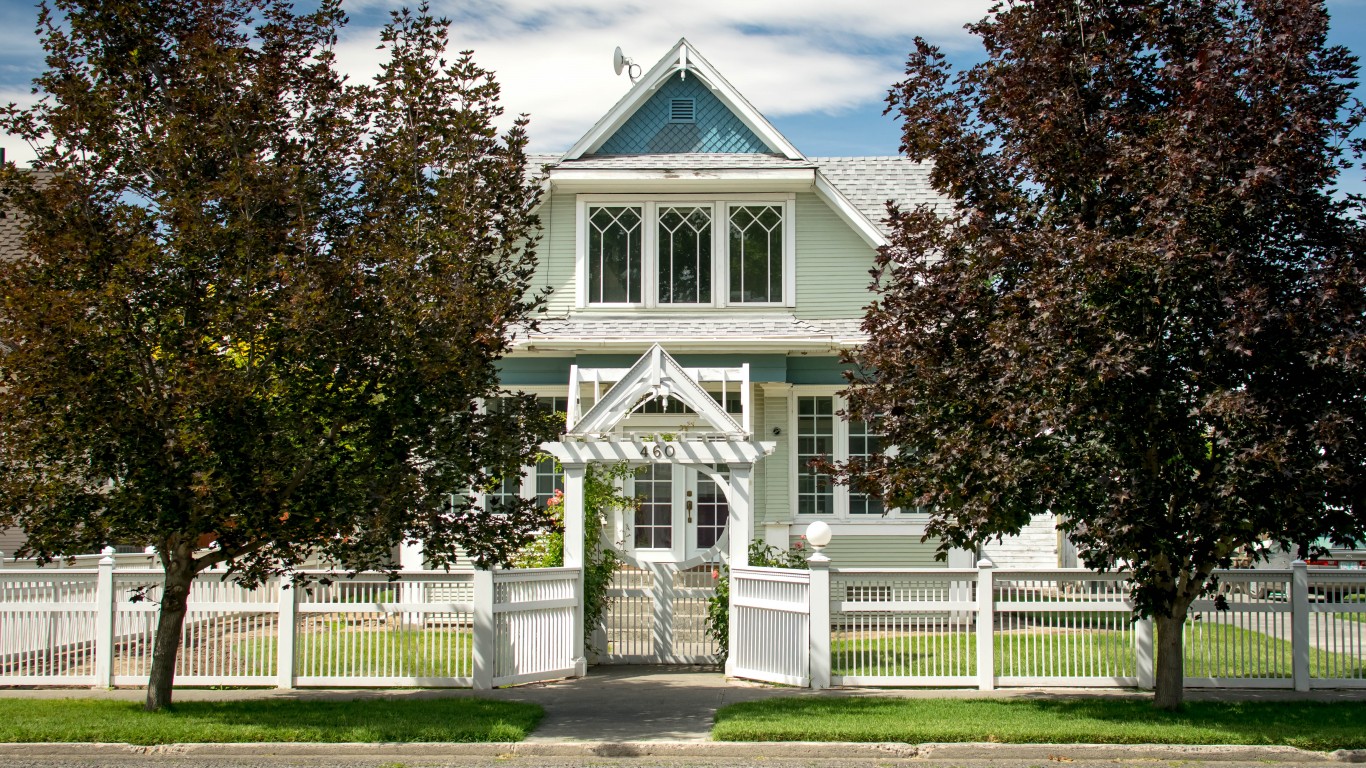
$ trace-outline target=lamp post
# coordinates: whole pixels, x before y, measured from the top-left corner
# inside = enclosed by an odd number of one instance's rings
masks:
[[[813,549],[813,553],[808,559],[809,561],[828,562],[829,558],[823,554],[823,549],[830,543],[833,533],[829,525],[823,521],[815,521],[808,525],[806,532],[806,539]]]

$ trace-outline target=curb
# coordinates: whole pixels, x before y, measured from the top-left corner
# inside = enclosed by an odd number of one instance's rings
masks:
[[[866,759],[909,759],[949,761],[986,760],[1046,760],[1050,761],[1135,759],[1209,762],[1342,763],[1366,763],[1366,750],[1339,750],[1328,754],[1284,746],[941,743],[912,744],[896,743],[796,742],[559,741],[555,742],[478,743],[199,743],[144,746],[121,743],[22,743],[0,744],[0,757],[93,757],[118,755],[243,757],[402,756],[531,757],[652,757]]]

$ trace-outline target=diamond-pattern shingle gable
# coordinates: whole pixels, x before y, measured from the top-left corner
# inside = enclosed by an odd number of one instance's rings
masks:
[[[769,149],[697,76],[685,77],[676,74],[672,76],[623,124],[601,145],[595,155],[699,153],[768,153]],[[690,123],[671,122],[671,106],[674,99],[692,99],[695,106],[695,121]]]

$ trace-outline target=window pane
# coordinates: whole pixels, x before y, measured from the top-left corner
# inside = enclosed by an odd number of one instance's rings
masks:
[[[849,425],[849,458],[864,458],[880,453],[882,449],[882,437],[864,421],[850,420]],[[880,515],[884,513],[882,501],[878,498],[851,490],[849,494],[850,500],[850,514],[873,514]]]
[[[737,206],[730,209],[729,245],[730,301],[736,303],[756,302],[777,303],[783,301],[782,288],[783,247],[782,242],[782,209],[778,206]]]
[[[712,269],[712,215],[709,207],[660,207],[658,215],[658,268],[659,300],[660,304],[677,303],[710,303],[712,299],[711,289]]]
[[[808,465],[812,459],[823,457],[833,458],[834,440],[834,406],[832,397],[798,397],[797,459],[798,463],[798,512],[802,514],[834,514],[834,487],[830,476],[811,469]]]
[[[588,212],[589,236],[588,250],[589,272],[588,299],[589,303],[639,303],[641,298],[642,240],[642,214],[638,207],[591,207]]]
[[[728,520],[728,502],[723,492],[710,477],[699,473],[697,485],[696,522],[696,549],[707,549],[715,545],[725,530]],[[728,477],[728,467],[723,465],[717,468],[723,476]]]
[[[652,464],[641,469],[635,478],[635,493],[640,502],[635,514],[635,546],[639,549],[669,549],[672,545],[672,464]]]

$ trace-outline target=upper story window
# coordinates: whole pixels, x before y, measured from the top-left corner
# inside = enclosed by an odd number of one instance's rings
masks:
[[[682,196],[659,201],[638,196],[580,195],[579,302],[580,307],[666,307],[793,306],[794,293],[793,200],[746,194],[722,199]]]

